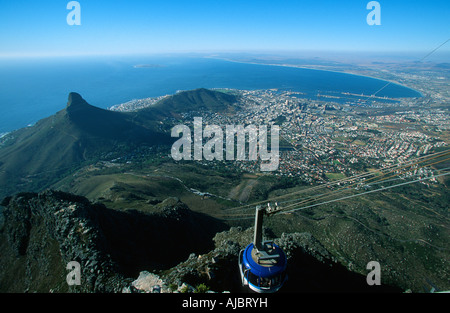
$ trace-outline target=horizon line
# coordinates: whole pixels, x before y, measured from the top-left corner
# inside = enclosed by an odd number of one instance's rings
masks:
[[[228,49],[217,49],[211,50],[204,49],[200,50],[175,50],[159,51],[137,52],[116,52],[110,53],[100,52],[78,53],[18,53],[0,53],[0,59],[32,59],[55,58],[67,58],[90,57],[133,57],[171,55],[193,54],[197,55],[218,54],[259,54],[268,55],[272,54],[289,55],[301,53],[307,54],[318,53],[323,55],[332,54],[336,58],[336,53],[344,55],[356,55],[361,56],[365,55],[369,58],[374,56],[381,57],[386,53],[385,57],[400,57],[403,55],[406,57],[428,53],[429,51],[425,49],[421,50],[358,50],[336,49]],[[442,50],[436,53],[450,55],[450,50]]]

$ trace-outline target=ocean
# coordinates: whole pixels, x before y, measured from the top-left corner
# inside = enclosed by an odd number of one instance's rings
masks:
[[[181,56],[153,57],[116,57],[103,57],[55,58],[0,60],[0,134],[30,125],[65,108],[69,92],[78,92],[90,104],[102,108],[106,108],[135,99],[161,96],[174,93],[180,90],[189,90],[199,88],[225,88],[253,90],[274,88],[305,93],[313,97],[318,93],[325,92],[338,93],[345,92],[370,95],[377,91],[385,85],[385,81],[362,76],[333,72],[277,66],[240,63],[210,58]],[[382,97],[421,97],[420,92],[395,84],[391,84],[376,95]]]

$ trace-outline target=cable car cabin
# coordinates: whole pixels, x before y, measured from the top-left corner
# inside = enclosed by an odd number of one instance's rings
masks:
[[[253,243],[249,244],[244,250],[240,251],[239,260],[239,269],[241,277],[242,285],[247,286],[255,292],[264,293],[276,292],[282,287],[287,277],[286,273],[287,261],[286,255],[279,246],[269,241],[262,242],[262,226],[264,213],[272,213],[259,206],[256,209],[255,222],[254,239]]]
[[[286,256],[280,247],[279,247],[272,242],[263,242],[263,249],[261,250],[256,249],[253,243],[249,244],[246,249],[241,251],[239,257],[239,266],[242,284],[249,287],[252,290],[259,293],[270,293],[278,291],[283,285],[287,277],[286,272],[287,261]]]

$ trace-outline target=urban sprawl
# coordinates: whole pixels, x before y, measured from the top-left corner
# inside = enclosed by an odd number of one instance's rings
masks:
[[[204,125],[267,125],[276,124],[280,126],[280,161],[278,170],[272,173],[279,176],[300,177],[304,182],[317,183],[338,180],[372,169],[378,169],[425,155],[437,148],[445,148],[448,144],[445,139],[450,129],[450,115],[448,111],[448,95],[434,91],[419,98],[410,98],[390,99],[360,95],[360,97],[346,93],[338,95],[316,95],[313,100],[298,92],[272,89],[268,90],[223,90],[240,95],[236,110],[232,113],[202,112],[189,112],[182,115],[182,122],[189,124],[196,117],[202,117]],[[158,97],[131,101],[111,108],[114,110],[130,111],[153,105],[164,97]],[[253,173],[260,172],[260,161],[222,161],[225,166]],[[432,176],[432,169],[423,168],[410,175]],[[212,161],[199,161],[208,164]],[[173,120],[174,125],[181,122]]]

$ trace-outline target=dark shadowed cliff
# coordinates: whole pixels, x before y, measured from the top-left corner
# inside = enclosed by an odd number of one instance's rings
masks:
[[[119,292],[126,283],[128,278],[137,277],[140,271],[166,269],[187,258],[190,253],[204,253],[213,247],[212,239],[216,232],[225,229],[223,224],[209,217],[193,212],[176,198],[170,198],[157,205],[158,212],[151,214],[145,214],[134,211],[121,212],[109,209],[101,205],[92,204],[84,198],[66,193],[51,191],[46,191],[39,194],[23,193],[4,200],[4,221],[0,236],[0,292],[21,292],[28,291],[47,292],[51,291],[60,292],[74,291],[87,292]],[[66,264],[71,261],[77,261],[81,266],[82,285],[69,287],[66,282]]]

